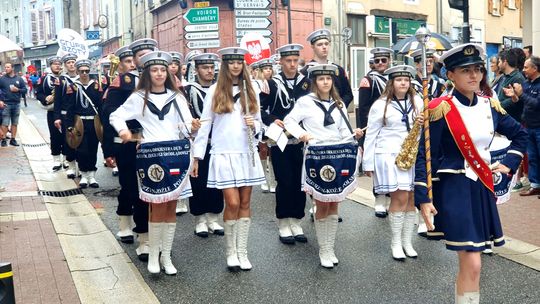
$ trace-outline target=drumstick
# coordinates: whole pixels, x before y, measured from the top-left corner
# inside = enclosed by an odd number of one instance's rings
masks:
[[[361,131],[365,131],[368,127],[367,126],[363,128],[362,127]]]

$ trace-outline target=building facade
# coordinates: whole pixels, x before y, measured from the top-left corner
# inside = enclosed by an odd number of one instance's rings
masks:
[[[2,12],[0,19],[0,33],[12,41],[22,46],[23,36],[21,14],[21,7],[22,1],[18,0],[6,0],[4,1],[0,1],[0,12]],[[16,71],[22,70],[23,60],[23,52],[11,51],[10,52],[0,53],[0,66],[7,62],[12,63]]]

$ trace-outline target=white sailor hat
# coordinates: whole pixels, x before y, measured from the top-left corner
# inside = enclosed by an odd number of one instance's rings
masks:
[[[50,56],[52,57],[48,57],[46,61],[49,66],[53,63],[55,62],[62,63],[62,58],[58,56]]]
[[[318,40],[322,39],[326,39],[329,41],[331,41],[331,32],[327,29],[319,29],[314,31],[307,36],[306,40],[312,44],[313,44]]]
[[[168,52],[160,51],[154,51],[143,55],[140,59],[141,63],[144,68],[146,68],[153,65],[162,65],[168,67],[168,66],[172,61],[172,57]]]
[[[149,38],[143,38],[135,41],[130,44],[129,47],[132,51],[134,55],[135,54],[139,51],[143,50],[148,49],[155,51],[157,46],[157,41],[153,39]]]
[[[413,58],[414,62],[420,62],[422,57],[422,49],[418,49],[414,51],[409,55],[409,56]],[[426,52],[426,58],[433,58],[434,56],[435,50],[433,49],[427,49]]]
[[[130,46],[124,46],[120,48],[115,52],[115,56],[117,56],[120,60],[127,57],[131,57],[133,56],[133,52],[132,51],[129,47]]]
[[[390,48],[382,47],[376,47],[371,50],[370,53],[373,54],[373,58],[380,57],[388,57],[388,58],[392,57],[393,52]]]
[[[326,75],[337,76],[338,73],[338,69],[336,65],[332,64],[318,64],[311,66],[307,71],[310,78],[313,78],[320,75]]]
[[[218,49],[218,54],[221,55],[222,59],[225,60],[244,60],[244,55],[248,53],[248,50],[244,48],[238,47],[226,47],[228,48],[223,48],[219,50]]]
[[[90,68],[92,64],[92,62],[90,60],[86,59],[79,59],[81,60],[77,60],[75,63],[76,68],[79,69],[79,68],[84,66]]]
[[[63,63],[67,63],[66,62],[71,60],[75,61],[77,60],[77,56],[75,54],[71,54],[69,53],[65,55],[64,54],[61,59]]]
[[[217,54],[211,53],[201,53],[203,54],[199,54],[193,57],[193,61],[195,62],[195,65],[208,64],[215,64],[215,62],[219,60],[219,56]]]
[[[304,47],[300,44],[296,44],[292,43],[294,44],[287,44],[276,49],[276,53],[277,51],[279,53],[281,57],[292,56],[299,56],[300,54],[300,52],[303,48]]]
[[[191,61],[194,57],[200,54],[202,54],[203,53],[199,50],[191,50],[193,51],[188,52],[185,57],[186,62],[187,62]]]
[[[180,65],[181,64],[183,63],[183,55],[179,52],[169,52],[172,57],[172,62],[175,62]]]
[[[273,60],[269,58],[265,58],[255,62],[255,63],[251,64],[253,65],[257,64],[257,68],[270,67],[272,67],[274,63],[274,61]]]
[[[391,67],[384,71],[384,74],[388,75],[389,79],[391,79],[397,77],[407,77],[414,78],[416,75],[416,69],[408,65],[396,65],[398,66]]]
[[[368,62],[370,63],[368,64],[374,64],[374,58],[372,57],[370,57]]]
[[[452,70],[453,68],[463,66],[475,64],[484,64],[484,61],[482,57],[484,54],[484,50],[481,46],[472,43],[468,43],[457,46],[444,53],[440,58],[444,65],[447,70]]]

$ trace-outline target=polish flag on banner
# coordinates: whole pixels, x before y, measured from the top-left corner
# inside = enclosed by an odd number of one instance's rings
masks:
[[[176,175],[180,175],[180,169],[170,169],[170,174],[171,176]]]
[[[347,169],[343,169],[345,170],[341,170],[341,176],[349,176],[349,170]]]
[[[245,56],[245,60],[248,65],[250,65],[255,62],[264,59],[269,58],[271,54],[270,47],[264,36],[259,33],[247,33],[241,38],[240,45],[243,48],[247,49],[249,52]]]

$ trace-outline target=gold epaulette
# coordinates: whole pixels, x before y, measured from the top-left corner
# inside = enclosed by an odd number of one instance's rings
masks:
[[[438,105],[433,108],[429,108],[429,117],[430,121],[437,121],[443,118],[451,109],[450,105],[446,100],[442,100]]]
[[[495,109],[498,112],[504,115],[508,114],[507,113],[505,109],[502,106],[499,100],[494,98],[489,97],[490,101],[491,107]]]

